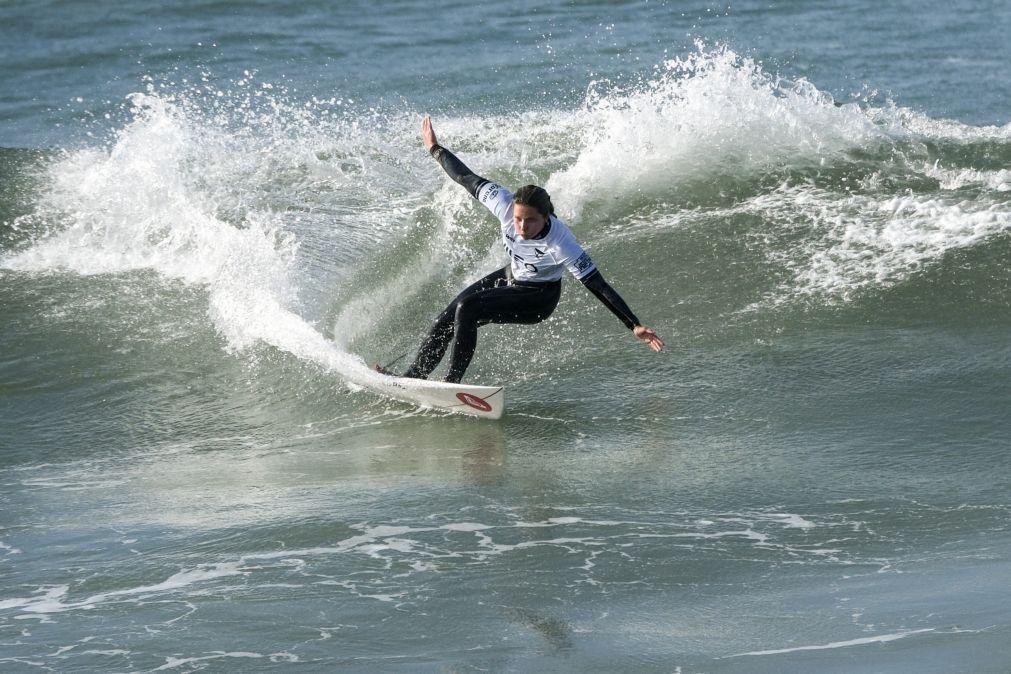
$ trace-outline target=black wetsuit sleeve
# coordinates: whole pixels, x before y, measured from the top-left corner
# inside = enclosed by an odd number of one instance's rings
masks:
[[[437,143],[431,148],[430,152],[450,177],[456,182],[466,188],[469,193],[476,198],[478,190],[485,184],[490,181],[475,174],[451,152]]]
[[[584,286],[592,293],[630,330],[640,324],[638,319],[620,296],[606,281],[598,270],[581,280]]]

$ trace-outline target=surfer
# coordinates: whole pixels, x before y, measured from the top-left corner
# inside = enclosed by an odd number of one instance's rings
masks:
[[[480,279],[461,292],[436,319],[414,360],[402,376],[426,379],[439,363],[452,341],[453,347],[446,382],[460,383],[475,351],[478,327],[492,323],[536,324],[544,320],[554,311],[560,296],[562,271],[566,269],[603,303],[637,338],[659,353],[665,344],[652,329],[643,325],[613,288],[606,282],[593,261],[580,245],[566,224],[556,216],[549,194],[540,186],[526,185],[513,192],[475,174],[452,153],[438,143],[430,116],[422,120],[422,135],[425,146],[451,178],[465,188],[500,220],[504,246],[511,259],[510,264]]]

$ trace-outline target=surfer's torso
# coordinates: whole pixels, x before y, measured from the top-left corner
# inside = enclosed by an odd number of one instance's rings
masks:
[[[594,272],[596,267],[592,260],[575,238],[568,226],[556,216],[551,215],[542,230],[534,237],[525,240],[517,234],[513,217],[514,201],[512,192],[494,182],[486,182],[477,189],[476,197],[500,220],[503,244],[509,257],[513,279],[518,282],[527,283],[555,282],[560,280],[565,268],[577,279],[582,280]]]

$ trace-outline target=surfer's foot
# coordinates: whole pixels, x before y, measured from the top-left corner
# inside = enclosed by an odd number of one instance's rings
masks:
[[[384,375],[400,378],[406,378],[427,379],[427,377],[415,375],[412,374],[408,371],[399,375],[381,364],[375,364],[373,369],[377,372]]]

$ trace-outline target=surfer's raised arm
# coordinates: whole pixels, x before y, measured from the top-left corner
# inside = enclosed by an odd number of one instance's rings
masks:
[[[439,145],[433,128],[431,118],[427,115],[422,122],[422,134],[424,142],[430,154],[435,158],[450,177],[456,182],[466,188],[471,195],[477,198],[478,190],[489,181],[475,174],[449,150]]]

